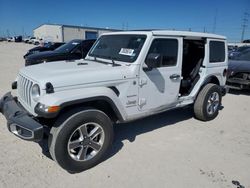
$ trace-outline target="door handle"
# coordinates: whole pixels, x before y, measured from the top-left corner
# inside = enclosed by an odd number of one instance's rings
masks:
[[[180,75],[176,74],[174,74],[169,77],[169,78],[173,80],[176,80],[180,78]]]

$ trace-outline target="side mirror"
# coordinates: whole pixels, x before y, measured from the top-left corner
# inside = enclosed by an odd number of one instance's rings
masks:
[[[147,66],[149,70],[153,70],[151,69],[156,68],[160,66],[161,60],[161,55],[157,53],[150,53],[149,55],[148,53],[147,59],[146,57],[145,63]]]

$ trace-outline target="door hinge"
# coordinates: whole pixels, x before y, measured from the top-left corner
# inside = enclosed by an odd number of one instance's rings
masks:
[[[140,78],[139,86],[142,86],[147,84],[147,79],[143,78],[141,80]]]

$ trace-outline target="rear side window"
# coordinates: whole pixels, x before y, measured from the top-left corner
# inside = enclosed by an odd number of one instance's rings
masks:
[[[210,41],[209,46],[210,52],[209,54],[210,58],[209,56],[210,63],[224,62],[225,60],[225,43],[220,41]]]

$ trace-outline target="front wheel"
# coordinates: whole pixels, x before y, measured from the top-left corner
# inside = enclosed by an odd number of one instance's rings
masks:
[[[221,104],[222,97],[221,90],[219,86],[215,84],[206,84],[208,85],[204,86],[198,95],[194,104],[194,113],[196,118],[203,121],[208,121],[213,119],[217,117]]]
[[[76,113],[69,112],[66,119],[62,121],[63,117],[59,119],[55,126],[51,130],[49,138],[49,149],[52,157],[61,167],[70,172],[80,172],[90,168],[96,165],[102,161],[105,155],[106,155],[112,144],[113,136],[113,129],[112,122],[106,114],[101,111],[94,109],[86,109]]]

